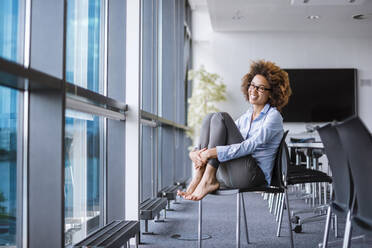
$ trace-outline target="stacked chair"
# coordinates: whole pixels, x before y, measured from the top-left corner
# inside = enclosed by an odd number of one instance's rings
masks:
[[[332,183],[332,178],[325,173],[318,170],[306,168],[302,166],[298,166],[288,163],[286,167],[282,167],[283,171],[284,179],[286,186],[295,185],[312,184],[314,190],[314,184],[319,183]],[[323,220],[326,215],[321,213],[316,215],[299,220],[299,218],[295,216],[291,217],[291,221],[297,224],[294,230],[296,232],[302,232],[302,224],[317,221]],[[281,217],[284,210],[284,205],[283,198],[279,196],[279,220],[277,232],[277,236],[280,236],[281,224]],[[302,211],[303,213],[310,212],[315,212],[319,209],[322,210],[324,206],[319,206],[321,207],[310,208],[306,210]],[[289,203],[287,206],[290,209]],[[287,151],[288,149],[286,145]],[[288,150],[287,154],[289,154]]]
[[[329,230],[332,212],[339,216],[344,218],[351,213],[350,212],[352,206],[352,202],[354,197],[353,190],[353,186],[349,169],[348,159],[344,150],[341,144],[341,140],[335,127],[329,124],[317,130],[318,131],[325,148],[325,152],[327,156],[329,163],[330,168],[332,172],[333,183],[333,191],[331,199],[327,212],[327,216],[325,229],[322,247],[328,247],[328,240]],[[340,242],[332,242],[336,244]]]
[[[363,123],[357,116],[335,127],[336,128],[340,137],[341,143],[348,160],[354,192],[353,202],[346,220],[346,223],[343,246],[345,248],[350,247],[351,234],[353,229],[356,229],[361,235],[368,235],[372,234],[372,195],[371,191],[372,185],[372,138],[371,134]]]

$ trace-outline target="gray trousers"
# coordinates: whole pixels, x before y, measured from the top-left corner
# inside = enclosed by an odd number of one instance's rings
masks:
[[[236,159],[235,159],[220,163],[217,159],[209,159],[207,163],[213,166],[213,167],[218,168],[217,173],[217,180],[221,183],[221,187],[240,188],[247,188],[266,184],[265,176],[254,158],[250,155],[249,155]],[[213,148],[217,146],[241,143],[244,139],[241,134],[235,123],[229,114],[224,112],[220,112],[218,113],[213,113],[209,114],[204,118],[201,130],[199,142],[199,148]]]

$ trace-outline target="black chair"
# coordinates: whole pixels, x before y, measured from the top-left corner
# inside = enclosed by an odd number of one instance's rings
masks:
[[[352,180],[354,184],[354,189],[355,195],[351,213],[348,216],[346,223],[343,248],[350,247],[351,234],[354,227],[362,234],[372,234],[372,195],[371,191],[372,185],[372,138],[370,133],[364,124],[358,117],[355,117],[341,124],[336,127],[339,134],[342,145],[347,156],[350,166]]]
[[[288,206],[288,200],[286,186],[283,180],[283,176],[282,172],[286,170],[285,168],[283,171],[282,167],[286,168],[289,161],[289,156],[285,141],[288,131],[286,131],[283,136],[277,152],[272,178],[270,186],[265,186],[248,188],[244,189],[233,189],[229,188],[225,189],[220,189],[210,194],[219,195],[228,195],[237,194],[237,204],[236,243],[236,247],[240,247],[240,206],[242,202],[245,225],[247,243],[249,243],[248,231],[247,222],[245,214],[245,210],[243,193],[250,192],[273,193],[284,193],[283,203],[285,199]],[[198,234],[198,247],[201,247],[202,237],[202,200],[200,200],[199,203]],[[290,246],[292,248],[294,247],[293,240],[292,226],[291,225],[289,208],[288,210],[288,214]],[[281,214],[280,223],[281,223],[282,216]]]
[[[325,126],[318,129],[319,134],[325,149],[332,175],[333,183],[332,181],[333,187],[332,198],[327,211],[327,216],[322,247],[324,248],[328,246],[328,241],[329,229],[332,212],[333,212],[338,216],[346,217],[350,210],[351,210],[353,197],[353,186],[349,169],[348,159],[341,144],[341,140],[335,127],[329,124]]]
[[[292,170],[293,166],[290,162],[287,165],[282,167],[283,171],[285,186],[312,183],[332,183],[332,178],[325,173],[320,171],[306,168],[302,167],[296,168],[296,170]],[[297,234],[302,231],[302,224],[318,221],[322,220],[325,215],[321,214],[301,219],[297,216],[293,216],[291,219],[292,223],[296,223],[294,230]],[[279,212],[281,216],[284,210],[284,206],[283,201],[284,199],[281,200]],[[280,236],[280,232],[281,228],[280,221],[279,223],[277,236]],[[313,212],[315,209],[309,209],[305,211],[299,211],[304,213],[309,212]],[[287,156],[289,156],[288,148],[285,144],[285,147]],[[288,209],[291,207],[287,204]],[[287,160],[289,161],[289,157]]]

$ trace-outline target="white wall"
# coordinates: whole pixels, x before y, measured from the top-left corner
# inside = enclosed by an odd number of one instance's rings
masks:
[[[358,86],[358,107],[359,114],[368,127],[372,131],[372,90],[371,83],[360,85],[360,79],[372,79],[372,34],[361,37],[347,35],[347,30],[342,34],[300,33],[264,32],[260,33],[236,32],[216,32],[212,30],[207,9],[193,10],[193,64],[195,69],[203,64],[208,71],[217,73],[222,76],[227,87],[228,100],[218,106],[221,110],[229,113],[235,118],[245,112],[248,106],[240,90],[241,79],[248,71],[251,60],[262,59],[269,60],[284,68],[357,68],[359,81]],[[286,124],[285,128],[293,133],[305,131],[304,124]],[[336,91],[329,94],[337,94]]]

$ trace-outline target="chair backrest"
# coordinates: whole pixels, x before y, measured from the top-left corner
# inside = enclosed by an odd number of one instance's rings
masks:
[[[352,179],[354,184],[355,192],[357,203],[357,209],[356,216],[372,221],[372,195],[371,191],[372,187],[372,137],[368,130],[358,117],[355,117],[337,126],[336,127],[340,137],[340,139],[348,158],[350,166]]]
[[[348,158],[342,146],[340,138],[335,126],[329,124],[322,127],[317,130],[324,146],[325,152],[327,156],[330,168],[332,172],[332,180],[334,195],[333,201],[346,212],[351,209],[353,197],[353,187],[350,173],[350,169],[349,165]]]
[[[270,186],[278,187],[280,188],[284,188],[285,186],[284,185],[282,173],[283,167],[284,165],[286,168],[288,161],[289,163],[288,152],[288,148],[287,148],[285,140],[287,135],[289,131],[285,131],[282,138],[278,148],[275,160],[274,167],[272,173],[272,177]]]

